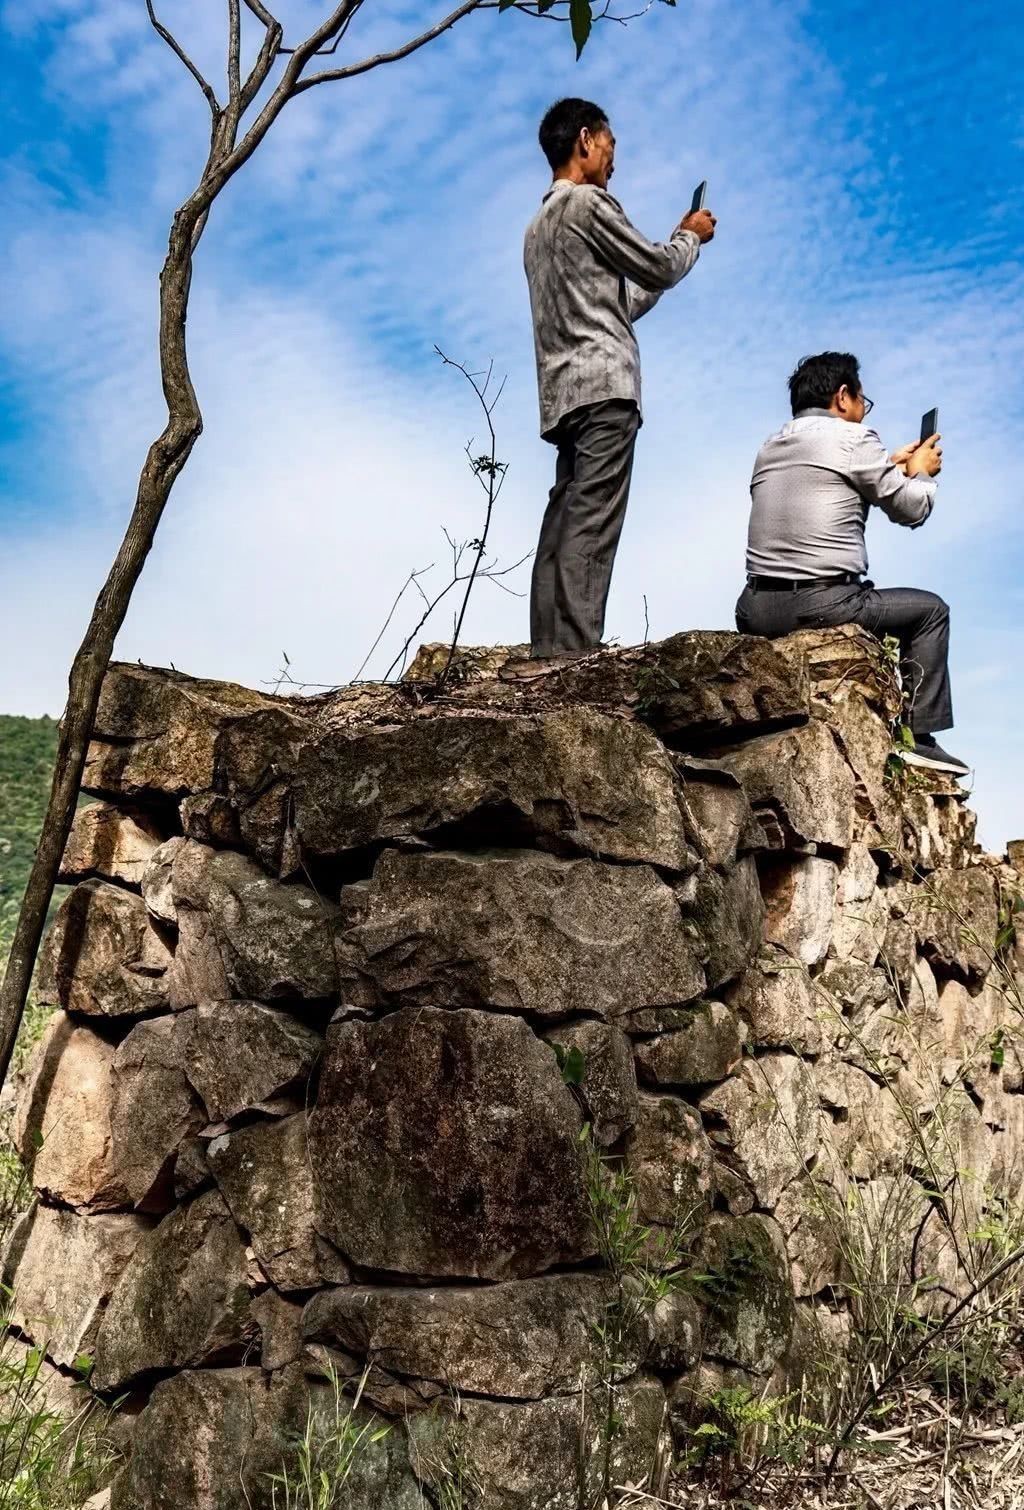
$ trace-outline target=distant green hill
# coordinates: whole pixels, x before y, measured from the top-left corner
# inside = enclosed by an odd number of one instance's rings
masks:
[[[0,963],[5,958],[10,944],[21,900],[31,867],[36,842],[47,802],[57,742],[57,722],[47,717],[37,719],[0,715]]]

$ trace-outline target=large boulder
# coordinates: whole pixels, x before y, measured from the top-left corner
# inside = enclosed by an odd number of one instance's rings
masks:
[[[636,1047],[636,1061],[641,1080],[658,1085],[694,1087],[724,1080],[738,1063],[742,1052],[742,1038],[740,1025],[735,1015],[729,1008],[718,1002],[701,1002],[694,1007],[677,1009],[671,1014],[674,1026],[652,1038],[640,1041]]]
[[[738,983],[731,996],[731,1003],[745,1021],[748,1040],[753,1047],[787,1049],[803,1055],[817,1055],[831,1035],[831,1013],[821,1000],[818,987],[811,979],[805,966],[778,948],[764,952]]]
[[[76,887],[65,899],[47,933],[41,950],[38,977],[40,999],[76,1014],[101,1017],[139,1017],[167,1009],[167,972],[172,960],[169,948],[150,923],[142,898],[118,886],[92,879]]]
[[[137,889],[150,859],[166,837],[151,816],[140,810],[128,811],[103,803],[93,803],[78,809],[65,849],[58,878],[62,884],[72,884],[93,878],[115,881]]]
[[[649,866],[614,866],[587,859],[563,860],[530,850],[472,854],[387,851],[379,858],[366,897],[364,918],[345,935],[341,957],[342,990],[353,1000],[364,999],[364,981],[370,982],[370,1002],[414,1001],[455,1007],[485,1005],[552,1019],[586,1011],[614,1020],[643,1007],[690,1000],[704,988],[700,943],[685,931],[675,893]]]
[[[638,1120],[627,1141],[626,1163],[634,1184],[638,1221],[657,1230],[660,1237],[686,1242],[699,1225],[710,1204],[713,1191],[712,1151],[696,1110],[676,1096],[645,1094],[640,1095]]]
[[[227,1003],[203,1002],[194,1010],[180,1012],[175,1023],[180,1056],[189,1080],[202,1100],[211,1123],[233,1118],[248,1109],[274,1102],[294,1090],[301,1091],[323,1047],[323,1036],[288,1013],[252,1000]]]
[[[969,980],[982,980],[992,968],[999,925],[997,900],[992,872],[986,867],[978,865],[962,870],[938,870],[921,885],[905,885],[891,890],[893,915],[905,917],[914,930],[921,950],[930,963],[944,974],[953,974]]]
[[[214,1139],[208,1147],[208,1160],[223,1195],[237,1223],[248,1233],[259,1266],[276,1288],[284,1292],[311,1289],[323,1282],[315,1229],[314,1194],[306,1143],[306,1116],[301,1114],[275,1122],[258,1122]]]
[[[854,805],[854,779],[827,723],[814,718],[805,726],[747,741],[723,758],[722,765],[742,782],[755,816],[767,833],[773,849],[800,849],[815,843],[845,849],[853,837]]]
[[[112,1066],[110,1120],[111,1124],[113,1160],[132,1204],[142,1210],[165,1212],[175,1203],[174,1177],[178,1153],[190,1135],[202,1128],[206,1120],[202,1105],[191,1087],[183,1065],[180,1041],[173,1016],[138,1023],[117,1049]]]
[[[476,1487],[476,1502],[490,1510],[577,1510],[581,1504],[600,1504],[605,1465],[605,1446],[596,1397],[590,1403],[593,1415],[587,1416],[578,1397],[560,1397],[523,1404],[471,1399],[460,1400],[456,1413],[444,1405],[412,1417],[408,1425],[412,1465],[419,1479],[438,1492],[453,1481]],[[617,1430],[606,1451],[611,1484],[643,1484],[658,1459],[666,1404],[663,1386],[653,1378],[639,1376],[616,1389],[614,1402]]]
[[[330,1343],[399,1375],[434,1381],[454,1391],[513,1399],[534,1399],[577,1392],[594,1355],[596,1326],[606,1323],[606,1309],[612,1298],[608,1280],[600,1275],[563,1274],[483,1286],[446,1286],[439,1289],[351,1286],[319,1293],[305,1306],[302,1330],[308,1341]]]
[[[329,1383],[304,1380],[300,1369],[290,1367],[270,1376],[257,1367],[186,1371],[158,1384],[137,1423],[130,1460],[114,1486],[111,1510],[277,1510],[285,1493],[275,1479],[287,1471],[293,1492],[299,1476],[296,1442],[308,1428],[314,1456],[325,1443],[330,1462],[330,1441],[360,1435],[361,1444],[344,1487],[345,1503],[359,1510],[422,1510],[422,1495],[410,1471],[403,1432],[362,1407],[355,1411],[344,1397],[337,1400]]]
[[[851,960],[870,966],[875,963],[883,945],[889,921],[889,912],[885,893],[877,889],[878,867],[868,848],[860,843],[853,844],[840,864],[836,895],[836,915],[829,952],[841,961]]]
[[[267,748],[267,719],[290,729],[295,723],[293,704],[234,684],[196,679],[172,670],[115,662],[109,667],[103,683],[83,780],[84,790],[120,798],[179,797],[214,787],[222,762],[218,753],[226,735],[242,730],[238,744],[250,750],[250,759],[265,763],[260,741],[253,738],[253,724],[262,714],[262,747]]]
[[[824,857],[810,856],[793,861],[784,861],[766,868],[762,873],[762,888],[765,906],[764,937],[807,966],[813,966],[825,958],[832,940],[838,868],[835,862]]]
[[[341,915],[336,907],[305,885],[286,885],[267,876],[254,862],[237,853],[214,851],[189,840],[175,853],[171,883],[180,932],[169,980],[171,1003],[176,1008],[236,998],[262,1000],[327,999],[336,992],[337,976],[333,952]]]
[[[795,1306],[786,1251],[779,1225],[767,1216],[754,1214],[743,1217],[713,1217],[703,1232],[700,1247],[702,1274],[701,1294],[706,1306],[702,1351],[706,1356],[760,1375],[769,1374],[789,1344],[794,1322]]]
[[[614,1144],[635,1124],[638,1112],[636,1071],[630,1042],[619,1028],[589,1018],[583,1018],[560,1024],[547,1032],[546,1038],[563,1057],[564,1073],[580,1068],[578,1087],[595,1141],[604,1148]]]
[[[60,1367],[71,1369],[82,1355],[91,1354],[103,1312],[125,1266],[148,1233],[150,1223],[132,1214],[85,1215],[66,1209],[36,1204],[17,1220],[5,1250],[0,1279],[10,1295],[9,1322],[43,1348],[49,1358]]]
[[[819,1116],[811,1067],[794,1055],[772,1052],[744,1061],[737,1074],[701,1096],[699,1106],[707,1119],[710,1141],[755,1191],[760,1206],[772,1210],[785,1187],[800,1174],[819,1149]]]
[[[681,783],[679,798],[689,840],[703,860],[715,867],[729,866],[743,854],[765,847],[766,835],[752,813],[750,803],[739,779],[719,762],[682,755],[677,758],[676,767]]]
[[[319,738],[303,748],[295,788],[295,827],[304,854],[328,857],[408,835],[443,835],[454,828],[483,841],[500,834],[502,844],[539,842],[566,852],[654,864],[680,872],[692,867],[670,756],[647,729],[577,706],[537,717],[458,716],[446,713],[400,727]]]
[[[476,1011],[409,1007],[376,1022],[340,1021],[329,1029],[317,1103],[309,1118],[309,1145],[322,1233],[360,1266],[418,1275],[500,1279],[523,1276],[588,1257],[594,1250],[583,1189],[578,1144],[582,1120],[578,1106],[563,1083],[551,1047],[535,1037],[523,1019]]]
[[[765,909],[754,856],[750,854],[723,870],[706,865],[677,885],[676,890],[684,916],[684,924],[698,942],[699,957],[703,965],[708,990],[713,991],[738,976],[756,955],[762,943],[765,920]]]
[[[98,1211],[115,1210],[132,1204],[130,1191],[114,1156],[111,1131],[113,1046],[86,1025],[78,1025],[62,1013],[54,1013],[35,1051],[19,1094],[13,1129],[14,1142],[38,1192],[55,1203]]]
[[[136,1246],[114,1289],[97,1334],[92,1385],[101,1392],[117,1391],[155,1371],[196,1367],[239,1358],[256,1331],[249,1313],[250,1293],[245,1252],[227,1206],[216,1192],[209,1192],[170,1214]]]

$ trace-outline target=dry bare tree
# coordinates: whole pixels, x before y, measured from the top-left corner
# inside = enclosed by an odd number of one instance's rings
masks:
[[[262,0],[226,0],[226,94],[223,100],[177,38],[157,16],[153,0],[144,0],[151,24],[204,95],[211,117],[209,149],[197,185],[172,216],[167,253],[159,280],[159,361],[168,420],[145,457],[131,519],[69,674],[69,693],[61,726],[51,792],[0,995],[0,1083],[5,1080],[63,850],[72,824],[101,687],[116,638],[172,488],[202,430],[202,417],[187,363],[186,324],[194,255],[217,197],[258,148],[287,104],[316,86],[350,79],[407,57],[434,41],[477,10],[514,10],[568,24],[579,56],[595,19],[631,20],[614,12],[611,0],[595,13],[590,0],[467,0],[391,50],[342,62],[368,0],[342,0],[305,39],[288,46],[281,23]]]

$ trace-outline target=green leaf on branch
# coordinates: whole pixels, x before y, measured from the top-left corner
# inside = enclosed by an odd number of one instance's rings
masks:
[[[585,1060],[582,1051],[577,1047],[571,1047],[566,1053],[561,1066],[562,1078],[566,1085],[577,1086],[583,1083],[585,1068]]]
[[[577,51],[577,59],[580,57],[589,37],[592,27],[592,9],[590,0],[570,0],[570,19],[572,35]]]

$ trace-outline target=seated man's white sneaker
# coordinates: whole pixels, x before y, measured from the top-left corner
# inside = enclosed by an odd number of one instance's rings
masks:
[[[945,751],[931,735],[923,735],[918,737],[913,747],[898,752],[907,765],[949,773],[958,776],[969,775],[970,769],[966,763]]]

